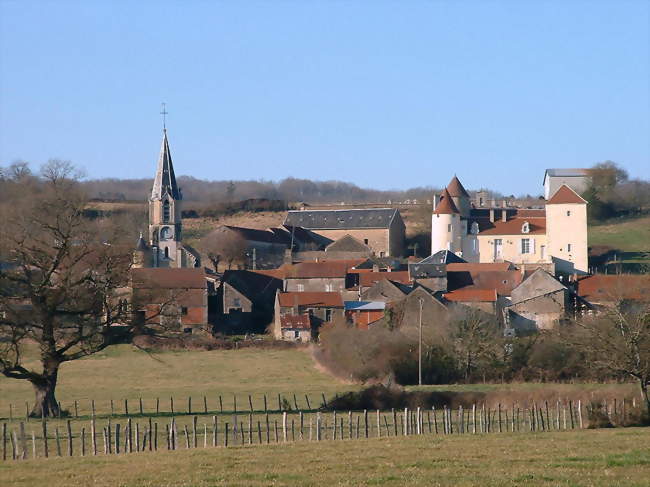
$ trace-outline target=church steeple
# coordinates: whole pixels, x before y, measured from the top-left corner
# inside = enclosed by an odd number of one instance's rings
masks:
[[[162,199],[163,196],[168,195],[175,200],[181,200],[182,196],[177,186],[166,129],[163,130],[163,138],[160,151],[157,168],[151,195],[151,200]]]

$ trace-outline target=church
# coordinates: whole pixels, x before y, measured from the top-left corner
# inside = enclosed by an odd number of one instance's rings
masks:
[[[551,195],[542,208],[518,208],[505,205],[485,207],[480,204],[472,204],[470,196],[455,175],[442,193],[434,196],[432,220],[432,255],[441,250],[449,250],[468,262],[483,263],[508,261],[524,269],[542,267],[553,274],[588,274],[587,222],[587,202],[565,183]]]
[[[182,243],[182,193],[176,181],[166,127],[163,131],[163,137],[152,190],[149,200],[149,215],[148,242],[141,235],[135,248],[133,268],[198,268],[201,264],[198,252]]]

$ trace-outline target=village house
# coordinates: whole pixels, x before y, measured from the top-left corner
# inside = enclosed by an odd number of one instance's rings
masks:
[[[204,270],[199,268],[136,268],[131,270],[131,285],[132,295],[130,301],[136,318],[145,326],[159,327],[162,331],[191,333],[211,331],[208,322],[208,295],[211,284]]]
[[[345,292],[347,288],[352,286],[353,275],[348,274],[354,265],[359,263],[363,260],[334,260],[336,261],[314,262],[304,262],[285,267],[284,271],[284,290],[290,292]]]
[[[552,329],[556,327],[566,319],[571,310],[571,290],[557,279],[542,269],[538,269],[512,290],[509,304],[504,309],[504,320],[506,328],[512,329],[518,334],[523,334]]]
[[[402,256],[404,251],[405,226],[398,210],[389,208],[372,208],[368,209],[314,210],[289,211],[284,224],[302,227],[329,239],[335,241],[346,235],[350,235],[372,249],[376,256]]]
[[[277,291],[275,305],[275,313],[273,325],[273,334],[276,339],[283,339],[283,325],[285,330],[293,329],[287,327],[300,321],[299,316],[304,315],[309,315],[312,336],[317,337],[319,328],[324,324],[336,320],[344,321],[344,304],[340,293],[336,292],[281,292]],[[286,318],[290,316],[295,318]]]
[[[346,321],[359,329],[367,330],[370,325],[383,318],[386,306],[386,303],[382,301],[344,301]]]

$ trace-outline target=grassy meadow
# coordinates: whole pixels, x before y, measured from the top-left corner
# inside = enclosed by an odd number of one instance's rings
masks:
[[[614,220],[598,225],[591,225],[589,228],[589,246],[606,246],[626,252],[646,252],[650,251],[650,217],[639,218],[620,220]]]
[[[17,487],[49,485],[47,487],[104,486],[286,486],[290,485],[311,486],[331,485],[352,486],[512,486],[516,485],[555,486],[648,486],[650,482],[650,450],[647,429],[634,428],[540,433],[511,433],[480,435],[391,437],[378,439],[290,443],[286,445],[199,449],[78,458],[44,459],[0,463],[0,483]]]

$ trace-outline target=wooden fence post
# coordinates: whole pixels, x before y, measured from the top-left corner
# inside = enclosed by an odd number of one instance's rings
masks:
[[[285,411],[284,410],[282,419],[283,437],[283,442],[286,443],[287,441],[287,412]]]
[[[159,409],[160,403],[159,397],[156,397],[156,415],[160,414],[159,413]]]
[[[142,415],[143,415],[143,402],[141,397],[139,397],[139,414]]]
[[[299,408],[297,402],[296,394],[294,392],[293,396],[294,404],[295,409],[298,410]]]
[[[248,396],[249,406],[250,412],[253,413],[254,409],[253,410],[252,398],[250,394]]]
[[[91,441],[93,453],[94,456],[98,455],[97,454],[97,450],[96,429],[96,421],[94,415],[91,420]]]
[[[174,403],[173,396],[170,396],[170,411],[173,416],[174,413]]]
[[[192,420],[192,440],[193,448],[197,448],[197,425],[198,417],[194,416]]]
[[[128,408],[128,399],[125,398],[124,401],[124,413],[127,417],[129,415]]]
[[[306,403],[307,405],[307,409],[310,410],[312,409],[310,403],[309,398],[307,394],[305,394]]]
[[[67,419],[67,427],[68,447],[68,456],[73,456],[72,432],[71,429],[71,421]]]
[[[377,424],[377,437],[380,438],[381,436],[381,415],[379,409],[376,410]]]
[[[266,394],[263,395],[264,407],[264,412],[266,413],[268,411],[267,404],[267,399]]]
[[[81,432],[81,456],[85,456],[85,429],[86,428],[82,427]]]
[[[327,402],[325,396],[324,392],[323,394],[322,392],[322,403],[325,409],[326,408],[328,407]]]
[[[192,414],[192,400],[191,396],[188,396],[188,403],[187,412],[188,414]]]
[[[31,431],[32,449],[32,458],[37,458],[37,454],[36,441],[35,434],[33,430]]]
[[[204,394],[203,398],[204,410],[204,414],[206,414],[208,413],[207,398]]]
[[[187,425],[184,425],[184,432],[186,443],[186,449],[190,449],[190,441],[188,432]]]
[[[303,429],[304,425],[304,416],[302,411],[300,411],[299,414],[299,439],[302,440],[304,439]]]
[[[120,423],[115,424],[115,453],[118,454],[120,453]]]
[[[213,433],[212,440],[212,446],[216,448],[218,440],[217,435],[217,427],[218,427],[216,414],[215,416],[214,414],[212,417],[212,435]]]
[[[367,438],[369,437],[368,422],[368,412],[365,408],[364,410],[364,426],[365,438]]]

